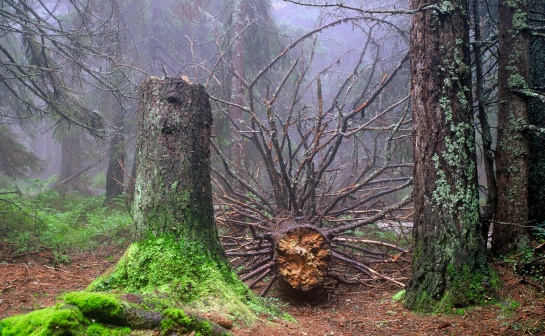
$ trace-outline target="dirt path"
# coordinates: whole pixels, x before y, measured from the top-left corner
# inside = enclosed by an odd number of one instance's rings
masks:
[[[388,336],[397,335],[545,335],[545,293],[536,290],[536,286],[526,282],[512,273],[508,267],[497,267],[498,271],[505,285],[498,304],[456,311],[457,314],[441,315],[422,315],[405,310],[400,303],[391,300],[397,290],[392,288],[342,287],[327,300],[320,302],[289,302],[282,298],[273,299],[299,322],[295,324],[289,323],[272,324],[267,322],[259,323],[251,329],[233,328],[234,335],[269,336],[297,335],[301,336],[352,335]],[[85,254],[74,257],[71,263],[56,267],[47,264],[46,260],[32,259],[20,260],[16,263],[0,263],[0,319],[10,316],[53,305],[67,292],[84,289],[89,283],[112,265],[120,254],[110,256],[103,254]]]

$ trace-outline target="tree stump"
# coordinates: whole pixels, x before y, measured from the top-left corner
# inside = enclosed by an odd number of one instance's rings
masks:
[[[274,247],[274,258],[277,269],[277,275],[281,285],[289,290],[303,292],[307,292],[322,285],[326,276],[332,256],[330,242],[321,230],[311,225],[292,225],[284,229],[273,235]]]

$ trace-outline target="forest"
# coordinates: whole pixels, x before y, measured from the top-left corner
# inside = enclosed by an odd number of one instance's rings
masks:
[[[322,0],[0,0],[0,336],[18,335],[545,335],[545,0],[326,1]]]

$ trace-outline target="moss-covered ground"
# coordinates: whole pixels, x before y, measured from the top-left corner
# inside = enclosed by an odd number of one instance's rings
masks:
[[[228,330],[213,322],[202,317],[211,313],[229,324],[250,325],[263,314],[271,318],[291,318],[255,295],[239,280],[225,260],[217,260],[207,255],[205,248],[192,241],[184,241],[167,235],[151,237],[140,242],[132,244],[114,267],[92,283],[85,292],[72,292],[64,295],[64,302],[53,307],[39,310],[23,315],[10,317],[0,321],[0,335],[127,335],[133,330],[155,330],[165,335],[195,331],[195,335],[229,335]]]

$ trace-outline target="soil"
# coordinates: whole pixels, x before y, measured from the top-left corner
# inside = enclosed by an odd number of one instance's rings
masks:
[[[289,335],[310,336],[343,335],[378,335],[382,336],[397,335],[545,335],[545,295],[543,285],[516,275],[512,270],[512,265],[495,264],[495,268],[504,284],[495,303],[486,306],[455,310],[452,314],[418,314],[404,309],[401,303],[392,300],[393,295],[400,290],[386,285],[369,287],[357,286],[341,286],[334,292],[321,299],[306,301],[295,301],[273,293],[273,300],[296,319],[297,323],[280,322],[275,324],[265,320],[249,328],[234,327],[232,331],[234,335],[268,336],[285,336]],[[88,253],[70,256],[71,261],[61,265],[55,265],[51,257],[35,254],[0,263],[0,319],[14,315],[53,305],[61,299],[64,293],[71,291],[82,290],[93,280],[115,263],[121,252],[104,251],[95,253]]]

